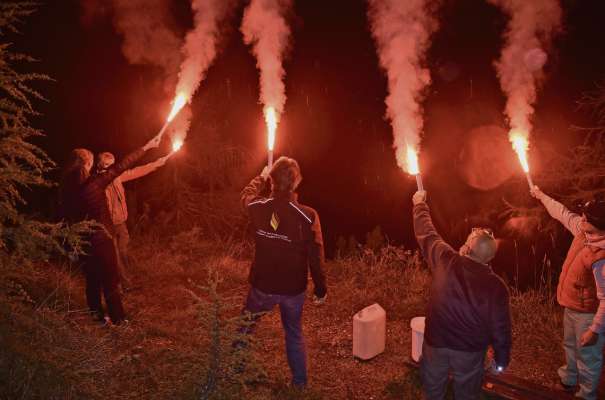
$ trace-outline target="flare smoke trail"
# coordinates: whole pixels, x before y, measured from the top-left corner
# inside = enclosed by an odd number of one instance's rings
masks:
[[[176,94],[183,94],[189,102],[205,76],[207,70],[216,57],[221,24],[233,8],[236,0],[191,0],[191,6],[194,18],[194,27],[186,36],[184,41],[169,28],[171,22],[170,9],[170,0],[111,0],[114,17],[114,26],[124,39],[122,50],[125,57],[130,63],[152,65],[162,68],[166,77],[166,85],[172,89],[176,86]],[[173,123],[172,128],[184,136],[188,129],[192,113],[187,106]],[[92,14],[91,8],[103,6],[102,0],[83,0],[85,14]]]
[[[191,6],[194,17],[194,28],[186,36],[185,41],[181,49],[183,60],[181,65],[175,92],[176,96],[183,95],[189,103],[205,77],[208,69],[213,62],[217,54],[217,47],[220,34],[220,25],[228,16],[234,5],[236,0],[191,0]],[[175,121],[173,127],[179,140],[184,140],[189,128],[192,115],[190,107],[186,107]]]
[[[387,108],[387,116],[391,122],[398,165],[406,170],[407,149],[409,145],[414,150],[418,150],[423,124],[421,101],[424,97],[426,88],[431,82],[429,70],[424,67],[425,54],[430,42],[430,36],[438,27],[438,22],[433,13],[441,1],[423,0],[368,0],[369,5],[368,14],[372,34],[376,43],[380,64],[387,73],[389,93],[385,101]]]
[[[274,107],[278,118],[282,114],[286,100],[285,87],[283,80],[285,73],[282,62],[288,47],[291,31],[285,19],[285,14],[292,5],[292,0],[253,0],[245,11],[241,28],[245,43],[252,46],[252,51],[257,59],[257,66],[260,71],[260,100],[265,108],[265,114],[268,107]]]
[[[156,66],[162,69],[167,79],[167,85],[174,86],[174,78],[177,74],[181,58],[179,49],[182,45],[182,41],[169,27],[170,22],[169,1],[165,0],[150,1],[146,0],[112,0],[114,19],[114,25],[117,32],[122,35],[124,39],[122,47],[122,51],[129,63],[151,65]]]
[[[182,49],[183,61],[180,67],[179,79],[176,88],[176,94],[184,93],[190,102],[192,96],[198,89],[200,84],[205,77],[208,69],[216,57],[220,30],[220,25],[226,18],[232,9],[234,4],[234,0],[192,0],[191,5],[194,16],[194,28],[187,35]]]
[[[502,9],[510,18],[505,36],[505,44],[499,60],[495,64],[500,81],[501,87],[507,97],[507,101],[505,113],[509,120],[511,131],[511,138],[514,133],[527,139],[531,130],[531,117],[534,111],[533,105],[536,99],[538,89],[544,79],[543,67],[547,60],[547,51],[551,48],[552,36],[560,30],[562,12],[558,0],[488,0],[488,2]]]

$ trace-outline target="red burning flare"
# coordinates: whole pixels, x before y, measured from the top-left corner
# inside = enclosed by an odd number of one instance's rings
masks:
[[[172,143],[172,151],[175,152],[179,151],[183,144],[183,140],[179,139],[174,139]]]
[[[518,157],[523,170],[525,172],[526,176],[530,189],[534,186],[531,178],[529,174],[529,166],[527,152],[529,147],[529,143],[526,135],[516,130],[512,130],[509,135],[512,146]]]
[[[278,121],[277,115],[274,107],[270,106],[266,106],[264,114],[265,114],[265,120],[267,127],[268,139],[267,137],[268,153],[268,165],[271,169],[273,162],[273,154],[274,146],[275,142],[276,132]]]
[[[418,157],[416,150],[412,147],[408,145],[407,148],[406,157],[405,161],[406,167],[408,173],[415,176],[417,183],[417,187],[419,191],[423,191],[424,189],[422,181],[422,177],[421,177],[419,168]]]
[[[179,93],[174,100],[172,108],[168,117],[167,118],[167,122],[171,122],[174,118],[177,115],[187,102],[187,98],[185,94],[183,93]]]

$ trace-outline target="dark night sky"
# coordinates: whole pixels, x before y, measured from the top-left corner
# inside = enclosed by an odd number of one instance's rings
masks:
[[[362,0],[298,0],[293,23],[293,47],[285,66],[288,101],[278,135],[277,152],[298,158],[305,177],[301,190],[301,200],[319,209],[324,230],[331,243],[339,234],[362,234],[379,224],[397,242],[411,243],[410,212],[414,181],[397,169],[391,145],[391,127],[383,118],[385,111],[386,80],[378,62],[366,18],[366,3]],[[157,72],[147,67],[128,65],[120,51],[121,38],[115,34],[108,18],[83,27],[77,0],[50,1],[23,26],[21,37],[11,37],[17,48],[41,59],[40,68],[57,81],[41,89],[51,102],[42,106],[44,117],[36,123],[49,134],[43,145],[60,164],[72,148],[83,145],[95,151],[110,150],[120,155],[140,144],[160,127],[170,97],[162,91]],[[439,227],[450,227],[477,210],[479,204],[490,206],[502,197],[527,196],[521,192],[526,189],[519,171],[491,192],[470,188],[462,177],[461,149],[466,145],[468,131],[483,125],[506,126],[502,114],[504,102],[492,63],[498,56],[506,19],[497,9],[480,0],[446,0],[441,12],[441,28],[435,35],[428,59],[434,80],[425,103],[425,132],[421,161]],[[575,100],[605,77],[604,16],[602,0],[564,0],[564,32],[555,41],[554,52],[547,66],[549,76],[536,105],[534,144],[544,141],[561,150],[574,140],[568,126],[588,124],[588,116],[576,110]],[[214,113],[214,118],[228,118],[231,122],[223,135],[233,142],[251,149],[261,168],[265,139],[258,96],[256,63],[238,32],[242,6],[223,42],[223,47],[194,101],[194,118],[203,120],[207,107],[215,103],[228,104]],[[174,0],[180,13],[184,10],[183,27],[187,25],[186,0]],[[225,100],[225,85],[228,79],[233,96]],[[539,171],[539,153],[531,159]],[[491,172],[489,163],[479,167]]]

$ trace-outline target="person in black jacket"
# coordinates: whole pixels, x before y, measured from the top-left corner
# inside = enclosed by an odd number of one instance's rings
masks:
[[[70,207],[72,209],[64,212],[67,221],[72,222],[91,220],[98,222],[101,226],[93,231],[88,238],[90,245],[87,256],[83,259],[83,267],[86,280],[86,295],[88,306],[92,314],[100,320],[104,318],[101,296],[103,291],[110,320],[113,324],[120,325],[126,318],[121,299],[119,288],[118,260],[112,237],[113,231],[113,226],[105,195],[105,189],[114,179],[130,167],[149,149],[158,147],[161,137],[158,135],[141,148],[135,151],[126,157],[119,163],[109,168],[105,174],[95,175],[90,175],[93,162],[91,153],[84,149],[77,149],[73,151],[72,163],[67,169],[64,179],[63,209]],[[90,162],[87,158],[86,154],[90,154]]]
[[[495,355],[493,372],[501,372],[509,365],[511,344],[511,325],[508,289],[502,280],[492,270],[488,263],[496,256],[497,244],[490,229],[474,228],[458,252],[442,240],[432,224],[425,191],[419,191],[413,196],[414,230],[419,246],[432,274],[432,280],[427,311],[421,362],[421,375],[424,395],[427,400],[440,400],[445,398],[448,374],[452,372],[456,400],[479,399],[484,367],[484,359],[488,345],[492,345]]]
[[[314,284],[315,303],[321,303],[325,301],[327,290],[322,266],[324,257],[323,250],[323,241],[319,217],[315,210],[299,203],[295,191],[302,178],[298,164],[295,160],[285,157],[280,157],[273,166],[270,173],[266,167],[261,175],[252,180],[242,193],[242,203],[249,216],[255,239],[255,253],[249,276],[250,287],[245,306],[244,312],[251,315],[269,311],[276,305],[280,306],[281,319],[285,333],[287,358],[292,374],[292,384],[297,387],[304,387],[307,383],[305,346],[302,334],[302,313],[309,270]],[[267,197],[260,195],[268,180],[271,186],[271,196]],[[254,326],[250,325],[244,330],[249,334]]]

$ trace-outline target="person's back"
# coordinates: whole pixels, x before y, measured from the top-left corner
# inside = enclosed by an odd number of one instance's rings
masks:
[[[58,218],[69,223],[75,223],[83,221],[85,217],[81,199],[81,194],[82,188],[88,177],[85,164],[92,165],[93,154],[88,149],[77,148],[72,151],[68,165],[64,172],[61,180]]]
[[[432,280],[428,305],[421,361],[421,373],[424,396],[426,400],[441,400],[445,398],[448,377],[451,373],[454,383],[454,392],[457,400],[474,400],[479,399],[483,374],[485,353],[489,344],[493,346],[496,371],[503,371],[510,364],[511,326],[508,291],[503,281],[494,274],[488,264],[495,256],[497,245],[491,231],[478,227],[470,233],[464,246],[457,252],[440,237],[432,223],[428,206],[425,201],[426,192],[421,191],[414,194],[414,229],[419,246],[432,274]]]
[[[319,249],[313,251],[313,247],[316,236],[314,229],[319,229],[317,213],[312,208],[299,204],[293,196],[281,196],[253,201],[248,206],[249,217],[254,230],[256,247],[254,259],[250,273],[250,284],[267,293],[287,295],[293,295],[303,292],[307,285],[310,257],[320,258]]]
[[[302,328],[302,315],[309,270],[315,286],[314,293],[319,302],[324,302],[326,295],[325,278],[322,271],[323,257],[323,242],[319,217],[313,209],[302,205],[297,202],[295,191],[302,178],[298,164],[295,160],[286,157],[282,157],[276,161],[269,174],[267,167],[262,174],[251,181],[242,192],[242,205],[249,215],[255,238],[255,254],[250,273],[250,287],[243,313],[253,318],[251,322],[241,329],[246,333],[251,333],[254,328],[254,324],[260,313],[267,312],[279,305],[282,323],[286,338],[286,354],[292,374],[292,385],[303,388],[307,383],[306,356]],[[269,181],[271,185],[272,196],[262,196],[263,190]]]
[[[431,293],[427,310],[427,317],[425,333],[425,340],[433,346],[465,351],[484,351],[493,340],[492,335],[495,330],[497,337],[499,330],[494,325],[494,317],[501,317],[493,313],[508,301],[508,291],[502,279],[495,274],[488,265],[482,264],[466,256],[461,255],[452,250],[453,254],[441,265],[431,266],[432,274]],[[501,346],[508,347],[511,343],[502,343]],[[506,349],[502,348],[500,352],[508,353]]]
[[[111,226],[111,230],[115,246],[118,253],[118,265],[121,289],[126,290],[131,287],[130,270],[130,259],[128,249],[130,240],[130,236],[127,225],[128,213],[126,194],[124,188],[123,183],[143,177],[151,172],[164,165],[166,161],[175,152],[172,152],[167,155],[156,160],[156,161],[135,167],[124,171],[113,179],[105,188],[105,198],[107,205],[107,215],[105,209],[101,209],[101,197],[98,191],[99,187],[95,187],[95,193],[90,196],[97,203],[94,207],[98,216],[105,226]],[[96,175],[103,175],[108,173],[115,164],[115,158],[113,154],[108,152],[101,152],[97,158],[97,162]]]
[[[105,239],[111,240],[110,236],[106,233],[112,234],[113,230],[113,224],[109,207],[107,203],[105,191],[108,185],[110,185],[114,179],[120,175],[142,156],[145,151],[142,148],[135,151],[118,163],[110,168],[104,174],[96,174],[89,177],[82,187],[81,192],[82,208],[88,219],[94,220],[103,225],[107,232],[98,231],[92,236],[98,239],[102,237]]]

